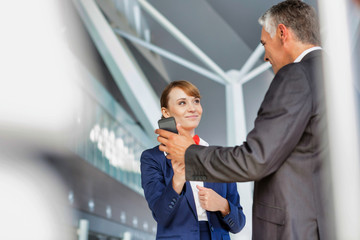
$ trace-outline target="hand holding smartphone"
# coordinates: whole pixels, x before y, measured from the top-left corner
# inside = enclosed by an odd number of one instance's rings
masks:
[[[177,128],[176,127],[176,123],[174,117],[170,117],[168,118],[164,118],[159,120],[158,123],[159,128],[162,129],[178,134]]]

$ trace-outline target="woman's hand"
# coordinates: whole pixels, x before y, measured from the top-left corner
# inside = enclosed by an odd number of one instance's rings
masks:
[[[174,174],[172,180],[172,185],[174,190],[180,195],[181,192],[186,181],[185,176],[185,165],[179,162],[173,161],[172,159],[172,166]]]
[[[219,211],[221,212],[223,217],[229,214],[230,212],[230,207],[228,201],[217,193],[212,189],[204,187],[198,186],[199,185],[196,186],[199,191],[199,198],[201,207],[208,211]]]

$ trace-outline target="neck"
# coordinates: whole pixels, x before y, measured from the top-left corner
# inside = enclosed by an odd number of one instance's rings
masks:
[[[302,53],[306,50],[316,46],[317,45],[309,44],[305,44],[299,43],[297,44],[293,47],[291,53],[290,51],[291,62],[295,61],[296,58]]]
[[[195,135],[195,129],[190,129],[192,130],[186,130],[188,134],[190,134],[193,138]]]

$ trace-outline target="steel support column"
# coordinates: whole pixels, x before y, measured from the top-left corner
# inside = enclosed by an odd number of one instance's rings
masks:
[[[233,80],[226,84],[226,107],[227,117],[226,115],[227,123],[227,142],[228,146],[241,145],[246,139],[245,105],[244,104],[242,83],[238,79],[238,72],[234,71],[228,73],[229,79]],[[238,191],[241,197],[241,202],[247,219],[245,228],[241,232],[238,236],[234,236],[233,239],[250,239],[252,230],[252,202],[253,198],[252,196],[253,182],[247,182],[245,183],[238,183]]]

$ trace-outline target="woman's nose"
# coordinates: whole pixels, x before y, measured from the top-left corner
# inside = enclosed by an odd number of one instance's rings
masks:
[[[188,104],[188,111],[195,111],[195,105],[194,107],[193,103],[189,103],[191,104]]]

